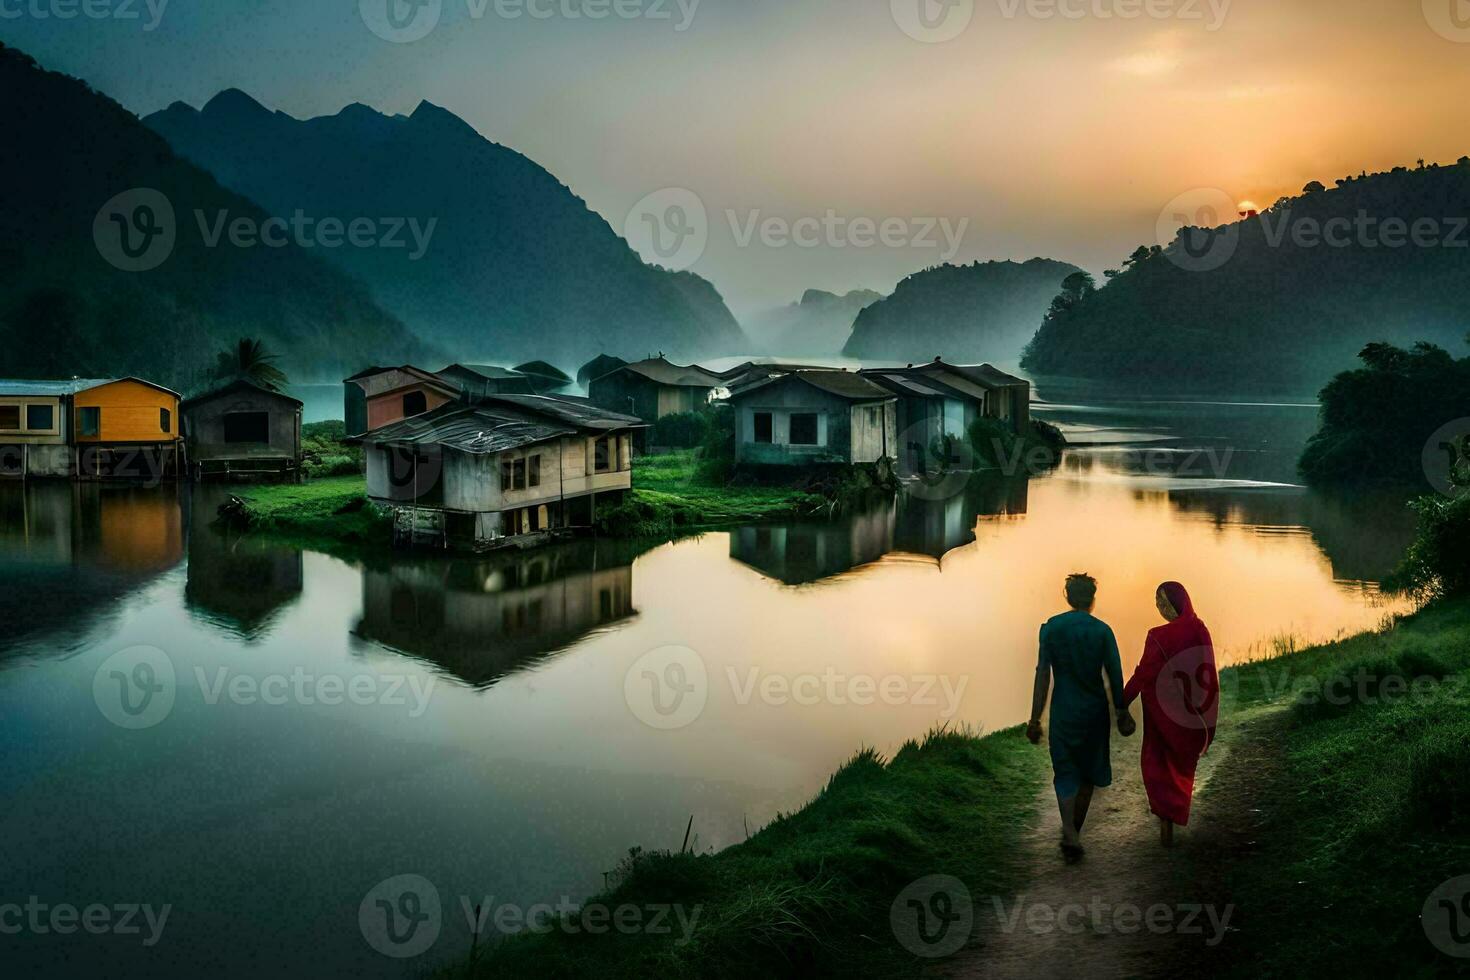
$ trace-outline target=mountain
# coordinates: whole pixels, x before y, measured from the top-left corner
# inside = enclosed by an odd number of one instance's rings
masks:
[[[1081,270],[1057,260],[1035,258],[1021,264],[1009,261],[937,266],[912,275],[901,282],[890,297],[867,307],[859,314],[843,353],[853,357],[917,362],[930,360],[937,354],[955,362],[1013,360],[1030,339],[1065,277]]]
[[[180,102],[144,120],[182,154],[213,171],[227,185],[258,200],[276,213],[343,220],[397,216],[422,231],[402,248],[344,247],[323,252],[326,257],[370,286],[379,302],[429,338],[455,351],[456,359],[501,362],[537,358],[575,365],[603,351],[637,359],[656,349],[687,358],[737,352],[745,345],[739,326],[713,286],[695,274],[647,266],[609,224],[545,169],[519,153],[488,140],[449,111],[423,101],[410,116],[389,116],[355,103],[333,116],[304,119],[269,110],[243,92],[222,92],[198,110]]]
[[[1165,248],[1140,248],[1103,288],[1089,291],[1048,318],[1025,356],[1024,367],[1038,373],[1205,387],[1256,385],[1261,390],[1314,392],[1336,373],[1354,366],[1356,354],[1372,341],[1406,346],[1420,340],[1453,348],[1470,323],[1470,158],[1453,165],[1405,169],[1341,180],[1333,190],[1313,181],[1300,196],[1282,199],[1261,215],[1213,229],[1186,228]]]
[[[862,309],[883,298],[882,294],[869,290],[855,290],[843,295],[813,289],[807,291],[799,302],[760,314],[744,325],[746,333],[758,351],[776,355],[834,356],[840,353],[851,334],[854,320]]]
[[[0,126],[9,149],[0,154],[3,203],[0,220],[0,337],[5,338],[6,375],[44,377],[137,375],[184,387],[214,365],[216,352],[235,346],[240,337],[257,337],[283,356],[282,365],[298,381],[306,376],[339,377],[369,349],[389,361],[421,355],[425,348],[399,320],[381,310],[362,286],[301,247],[239,248],[222,239],[210,248],[193,217],[195,210],[261,222],[268,216],[255,204],[218,184],[209,174],[174,154],[165,141],[119,105],[75,79],[42,69],[24,53],[0,45]]]

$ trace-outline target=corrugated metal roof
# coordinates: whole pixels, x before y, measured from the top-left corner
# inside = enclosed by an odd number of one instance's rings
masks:
[[[363,436],[362,441],[380,445],[405,446],[436,446],[478,455],[497,453],[576,433],[573,428],[511,416],[482,406],[449,405],[430,413],[390,424]]]
[[[479,401],[483,404],[505,405],[545,416],[552,420],[582,428],[599,430],[620,429],[632,427],[642,427],[646,424],[639,418],[609,411],[584,401],[550,396],[502,394],[493,394],[481,397]]]
[[[178,397],[178,393],[161,385],[139,378],[130,376],[117,378],[52,380],[0,379],[0,395],[13,397],[34,396],[46,396],[55,397],[72,395],[95,388],[123,381],[132,381]]]
[[[261,394],[290,402],[299,407],[303,405],[301,401],[283,393],[266,388],[247,379],[241,378],[222,386],[185,399],[179,404],[182,410],[215,398],[225,396],[239,390],[247,390],[253,393]]]
[[[843,399],[855,401],[884,400],[892,397],[891,392],[860,375],[838,370],[821,371],[801,371],[773,376],[740,388],[732,393],[732,399],[738,399],[768,386],[792,380],[799,380]]]
[[[45,396],[56,397],[72,395],[84,390],[110,383],[114,379],[77,379],[61,381],[55,380],[0,379],[0,395],[9,396]]]
[[[676,365],[661,357],[625,365],[609,374],[614,374],[623,371],[635,373],[661,384],[674,386],[711,388],[722,387],[725,379],[696,365],[684,366]]]

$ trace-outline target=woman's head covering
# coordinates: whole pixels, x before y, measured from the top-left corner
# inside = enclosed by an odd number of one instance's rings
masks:
[[[1193,618],[1196,614],[1190,596],[1183,585],[1174,581],[1169,581],[1160,585],[1159,589],[1165,596],[1181,618]]]

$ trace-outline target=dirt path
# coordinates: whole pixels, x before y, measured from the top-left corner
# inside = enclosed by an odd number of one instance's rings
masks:
[[[1098,792],[1081,839],[1088,852],[1079,864],[1067,866],[1059,849],[1060,819],[1049,782],[1039,802],[1043,819],[1027,845],[1031,879],[1024,893],[1002,899],[975,895],[975,941],[949,961],[939,975],[955,978],[1053,978],[1168,977],[1183,958],[1210,951],[1209,941],[1224,938],[1233,912],[1205,883],[1194,880],[1195,855],[1219,847],[1221,831],[1198,796],[1229,750],[1229,738],[1217,743],[1201,763],[1191,827],[1177,829],[1174,849],[1166,850],[1159,843],[1157,820],[1149,811],[1138,763],[1140,734],[1128,739],[1113,738],[1114,786]]]

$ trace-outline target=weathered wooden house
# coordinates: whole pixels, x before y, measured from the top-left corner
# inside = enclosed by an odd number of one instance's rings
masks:
[[[458,385],[413,366],[403,366],[392,368],[372,367],[344,381],[344,418],[346,435],[355,436],[406,418],[424,414],[457,399],[462,392]]]
[[[197,479],[298,479],[301,459],[302,401],[242,379],[183,401],[180,406],[190,474]]]
[[[781,373],[736,389],[729,397],[735,416],[736,463],[787,466],[872,463],[892,457],[897,436],[895,408],[897,399],[888,391],[858,374],[833,370]]]
[[[930,469],[936,464],[935,449],[946,439],[965,441],[974,422],[981,417],[999,419],[1018,434],[1029,425],[1030,383],[987,365],[972,366],[950,365],[938,359],[928,364],[903,368],[866,368],[859,374],[892,393],[897,400],[898,451],[895,457],[902,473],[910,474]]]
[[[178,432],[179,394],[157,384],[134,378],[57,381],[0,381],[0,472],[10,476],[69,477],[80,479],[154,480],[179,473],[181,442]]]
[[[70,442],[69,405],[77,386],[94,382],[0,380],[0,477],[71,477],[74,471],[74,457]]]
[[[455,364],[436,373],[438,378],[458,387],[462,393],[474,397],[498,394],[536,394],[533,380],[527,376],[510,369],[489,365],[475,365]]]
[[[650,424],[670,414],[694,412],[708,404],[716,391],[725,388],[725,379],[698,366],[678,366],[660,357],[625,365],[590,382],[588,389],[592,403],[610,411],[632,414]]]
[[[642,424],[639,419],[552,397],[504,395],[446,405],[423,416],[404,419],[357,438],[363,446],[369,499],[394,511],[397,541],[473,550],[538,543],[568,529],[591,526],[600,507],[619,504],[631,488],[632,435]]]

